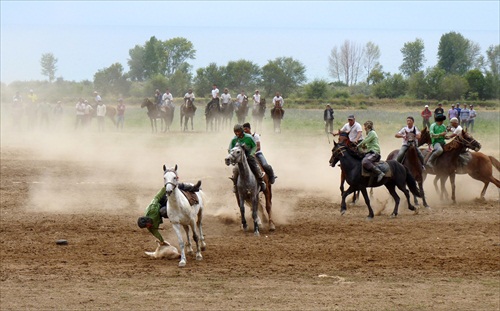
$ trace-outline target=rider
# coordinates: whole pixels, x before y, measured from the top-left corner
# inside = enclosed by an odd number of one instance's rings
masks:
[[[362,140],[363,140],[362,131],[361,125],[357,122],[356,123],[354,115],[349,115],[348,118],[348,123],[347,123],[338,131],[336,133],[330,132],[333,136],[339,135],[341,133],[347,133],[349,137],[349,140],[356,145],[357,144]]]
[[[211,109],[213,105],[218,105],[220,100],[219,95],[219,89],[218,89],[216,84],[213,84],[211,94],[211,100],[207,105],[205,109],[205,114],[206,116]]]
[[[445,143],[446,127],[443,123],[444,120],[446,120],[446,116],[444,114],[440,114],[435,117],[435,123],[432,124],[430,128],[430,133],[432,145],[434,149],[431,154],[426,163],[427,167],[433,168],[434,164],[434,159],[440,156],[443,152],[443,147]]]
[[[255,90],[255,94],[253,96],[254,105],[253,106],[253,110],[257,110],[259,107],[261,99],[261,94],[260,96],[259,90]]]
[[[243,89],[240,94],[237,95],[236,102],[237,108],[240,108],[243,103],[245,100],[248,101],[248,97],[245,95],[245,91]]]
[[[167,88],[165,93],[163,94],[162,99],[162,110],[166,110],[163,108],[166,107],[172,108],[173,106],[173,96],[170,92],[168,88]]]
[[[245,133],[242,125],[236,124],[233,129],[235,135],[231,141],[229,147],[228,151],[235,147],[237,143],[243,146],[247,159],[247,161],[258,182],[261,186],[261,191],[265,191],[266,187],[263,178],[265,174],[257,163],[255,156],[257,150],[257,146],[253,138],[250,134]],[[233,175],[232,180],[236,186],[237,176],[236,170],[233,170]],[[234,192],[236,192],[236,188],[235,186]]]
[[[184,96],[184,101],[188,100],[188,99],[190,100],[192,104],[195,108],[196,110],[196,106],[194,105],[195,97],[195,96],[192,89],[190,88],[189,88],[187,93]]]
[[[222,107],[224,107],[228,106],[231,101],[231,96],[228,92],[228,90],[229,89],[225,88],[222,95],[221,96],[221,103]]]
[[[284,104],[284,100],[280,93],[278,92],[276,92],[275,96],[272,101],[273,105],[273,107],[271,111],[271,114],[274,115],[274,111],[279,108],[280,109],[282,109]],[[281,116],[283,119],[283,112]]]
[[[156,89],[154,97],[155,97],[155,104],[157,105],[157,109],[160,109],[161,108],[162,100],[162,95],[160,91],[158,90],[160,89]]]
[[[405,154],[409,146],[408,143],[408,133],[414,133],[416,140],[420,139],[421,133],[418,128],[414,124],[414,119],[412,116],[408,116],[406,120],[407,125],[404,127],[397,133],[395,135],[396,138],[403,138],[403,143],[396,158],[398,162],[402,162]],[[416,148],[418,156],[423,166],[424,158],[420,150]]]
[[[362,165],[366,170],[371,171],[377,174],[377,182],[380,182],[385,175],[375,164],[375,163],[379,161],[381,157],[380,154],[380,147],[378,139],[378,136],[373,127],[373,121],[366,121],[364,124],[364,128],[366,132],[367,136],[365,139],[358,144],[358,149],[366,152],[364,157],[362,160]]]
[[[452,118],[450,121],[450,125],[449,129],[447,129],[451,134],[444,138],[449,139],[454,138],[458,136],[462,136],[463,129],[459,122],[458,118]],[[461,167],[463,167],[467,165],[470,160],[471,160],[472,156],[467,150],[465,150],[459,154],[459,163]]]
[[[147,228],[150,233],[159,241],[160,245],[168,245],[164,240],[162,236],[159,232],[159,227],[162,222],[163,224],[163,218],[168,218],[166,206],[168,200],[165,187],[162,187],[155,196],[147,208],[144,216],[138,218],[138,226],[141,228]],[[185,183],[179,183],[178,186],[180,190],[191,192],[197,192],[200,190],[201,182],[202,181],[198,181],[196,185]]]
[[[268,170],[269,174],[269,182],[274,185],[275,180],[277,177],[275,175],[271,165],[269,165],[261,150],[261,148],[260,135],[256,133],[252,134],[251,131],[251,126],[249,122],[243,124],[243,129],[245,133],[251,135],[256,144],[257,148],[255,155],[257,159],[261,164],[263,168]]]

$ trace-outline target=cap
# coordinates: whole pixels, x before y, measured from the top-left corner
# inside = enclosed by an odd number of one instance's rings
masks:
[[[435,117],[435,121],[442,121],[446,120],[446,116],[442,114],[440,114]]]
[[[456,105],[454,104],[450,105],[453,107]]]
[[[430,106],[426,105],[425,104],[425,108],[428,108]]]
[[[458,119],[455,117],[454,117],[450,119],[450,122],[457,122],[458,124]]]
[[[348,120],[352,120],[350,119],[354,120],[355,119],[354,115],[349,115],[348,118]]]

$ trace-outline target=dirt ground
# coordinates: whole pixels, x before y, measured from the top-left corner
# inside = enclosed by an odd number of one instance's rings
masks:
[[[0,309],[5,310],[400,310],[500,310],[500,209],[497,188],[490,184],[485,201],[477,200],[482,184],[466,176],[457,177],[457,204],[439,200],[429,179],[425,184],[431,210],[422,209],[416,216],[402,204],[398,218],[391,219],[392,204],[385,189],[376,189],[372,203],[379,215],[371,222],[366,222],[367,209],[363,203],[349,206],[347,215],[340,216],[339,169],[327,166],[331,147],[321,135],[321,141],[311,136],[299,147],[285,133],[278,135],[268,132],[263,135],[264,150],[278,177],[274,189],[273,209],[277,230],[271,233],[265,225],[260,237],[242,231],[229,177],[232,169],[223,163],[230,135],[207,133],[175,133],[152,135],[148,133],[85,132],[53,133],[24,132],[19,134],[3,129],[1,150]],[[204,228],[207,247],[202,262],[188,256],[187,267],[179,268],[176,260],[149,259],[144,253],[155,249],[154,238],[146,231],[137,227],[137,221],[162,183],[162,164],[179,165],[180,180],[193,182],[201,178],[203,190],[209,199],[205,211]],[[167,220],[160,231],[168,241],[178,247],[178,241]],[[55,245],[57,239],[67,239],[68,245]]]

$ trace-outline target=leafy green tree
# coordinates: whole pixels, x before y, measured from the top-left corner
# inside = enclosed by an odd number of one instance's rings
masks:
[[[176,37],[168,40],[163,43],[164,54],[165,56],[163,72],[167,77],[171,77],[174,73],[184,65],[188,59],[195,59],[196,51],[193,46],[192,42],[184,38],[180,37]]]
[[[165,76],[161,74],[157,74],[149,79],[145,84],[144,89],[145,94],[141,95],[147,97],[151,99],[154,97],[155,92],[158,88],[162,95],[164,93],[169,84],[168,80]]]
[[[461,99],[465,95],[468,90],[468,84],[465,78],[458,75],[447,75],[442,79],[440,87],[441,93],[438,99],[455,100]]]
[[[466,73],[465,78],[469,86],[468,92],[466,97],[472,99],[471,93],[472,94],[476,94],[479,99],[485,99],[484,93],[485,91],[485,79],[482,73],[479,69],[473,69],[475,70],[471,70]]]
[[[428,99],[440,99],[440,88],[441,82],[447,73],[442,69],[441,69],[436,66],[427,69],[425,74],[425,78],[424,79],[427,86],[426,90]]]
[[[422,70],[424,63],[426,60],[424,54],[425,49],[424,47],[424,43],[422,39],[417,38],[414,42],[409,42],[405,43],[403,48],[400,50],[403,55],[403,62],[399,69],[405,76],[409,77],[418,72]]]
[[[174,73],[169,80],[169,84],[170,90],[175,97],[183,97],[188,90],[191,86],[192,76],[190,72],[190,66],[188,63],[184,62]]]
[[[144,49],[143,61],[144,69],[144,76],[146,80],[158,74],[164,74],[165,63],[167,56],[165,51],[163,47],[163,43],[154,36],[149,39],[145,44]]]
[[[377,84],[384,80],[385,76],[384,77],[384,73],[382,70],[382,65],[381,67],[380,64],[373,68],[370,73],[367,77],[367,83],[370,84]]]
[[[98,71],[94,76],[94,87],[99,90],[101,94],[105,95],[108,94],[112,94],[117,95],[121,94],[127,96],[130,88],[130,83],[127,79],[126,75],[123,71],[123,66],[119,63],[115,63],[109,67]]]
[[[237,92],[238,93],[242,90],[252,90],[256,88],[260,83],[261,71],[260,67],[256,64],[250,61],[244,60],[239,60],[237,61],[230,61],[225,68],[225,78],[224,80],[228,82],[223,87],[228,87],[231,91],[233,93]]]
[[[130,58],[128,60],[128,64],[130,69],[128,74],[132,81],[144,81],[146,77],[146,71],[144,62],[145,60],[145,48],[137,44],[134,48],[129,50],[129,54]]]
[[[498,75],[494,76],[491,72],[487,72],[485,79],[484,98],[487,99],[500,99],[500,79]]]
[[[40,63],[42,68],[41,72],[42,74],[43,75],[48,77],[50,84],[55,78],[55,73],[57,69],[57,66],[56,66],[58,59],[54,57],[55,56],[51,53],[43,53],[41,57]]]
[[[445,73],[462,75],[466,73],[470,68],[472,64],[471,53],[470,54],[471,43],[459,33],[453,32],[442,35],[439,43],[438,52],[438,67],[445,70]]]
[[[487,62],[489,66],[489,70],[493,76],[500,77],[500,45],[493,46],[493,45],[488,48],[486,52],[487,58]]]
[[[423,71],[420,71],[415,73],[409,78],[408,83],[408,94],[418,99],[423,99],[427,98],[427,92],[428,94],[427,85],[425,80],[425,76]]]
[[[408,83],[401,74],[393,74],[395,75],[390,75],[385,78],[382,82],[373,86],[372,91],[373,95],[379,98],[397,98],[405,95],[408,87]]]
[[[262,69],[262,84],[266,93],[265,96],[269,96],[275,92],[279,92],[282,94],[291,94],[296,88],[304,83],[307,79],[305,75],[305,66],[300,62],[289,57],[279,57],[272,61],[269,61]]]
[[[329,85],[328,87],[328,82],[324,80],[316,80],[318,79],[314,80],[310,83],[305,85],[304,88],[305,92],[305,96],[308,98],[321,99],[326,99],[328,95]]]
[[[197,97],[207,97],[210,93],[212,89],[212,84],[217,84],[219,87],[224,84],[224,67],[218,67],[216,63],[211,63],[206,67],[197,69],[195,78],[194,79],[194,92]]]

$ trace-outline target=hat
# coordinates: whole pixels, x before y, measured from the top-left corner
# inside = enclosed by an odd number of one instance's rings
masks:
[[[348,118],[348,120],[352,120],[350,119],[354,120],[355,119],[354,115],[349,115]]]
[[[426,105],[425,104],[425,108],[428,108],[430,106]]]
[[[472,103],[470,106],[471,107],[473,107]]]
[[[454,104],[450,105],[453,107],[456,105]]]
[[[439,115],[435,116],[435,121],[442,121],[446,120],[446,116],[442,114],[437,114]]]
[[[450,119],[450,122],[457,122],[458,124],[458,119],[455,117],[454,117]]]
[[[443,105],[441,104],[443,103],[438,103],[439,106]]]

